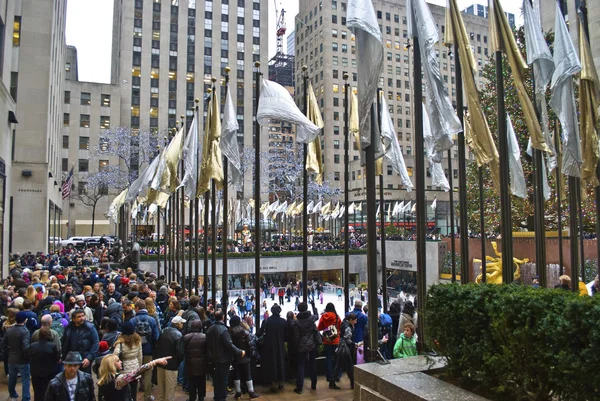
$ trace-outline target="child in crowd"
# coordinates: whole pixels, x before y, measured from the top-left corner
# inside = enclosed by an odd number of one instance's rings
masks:
[[[393,356],[396,358],[406,358],[416,356],[418,355],[416,345],[415,326],[411,323],[406,323],[404,326],[404,332],[401,334],[396,343],[393,350]]]

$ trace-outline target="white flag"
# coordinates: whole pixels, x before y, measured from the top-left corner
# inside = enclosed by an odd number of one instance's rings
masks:
[[[261,126],[268,125],[269,120],[278,120],[290,122],[297,125],[296,142],[308,144],[314,140],[321,129],[311,122],[298,108],[294,102],[289,92],[282,86],[275,82],[263,79],[256,118]]]
[[[198,147],[201,142],[199,139],[200,134],[198,120],[196,111],[194,111],[194,118],[192,122],[183,146],[185,173],[180,186],[184,186],[184,194],[190,198],[195,198],[198,175],[198,167],[199,151]]]
[[[348,214],[352,215],[355,214],[355,206],[353,201],[352,204],[349,206],[348,210]]]
[[[338,217],[338,218],[342,218],[344,214],[346,209],[344,204],[340,207],[340,211]]]
[[[314,203],[313,201],[310,201],[307,207],[307,214],[311,214],[313,213]]]
[[[437,206],[437,198],[435,198],[432,203],[431,206],[430,206],[433,211],[435,211]]]
[[[432,181],[432,187],[440,187],[447,193],[450,189],[450,185],[445,175],[443,167],[440,162],[435,161],[434,138],[431,128],[429,114],[425,105],[426,104],[422,104],[423,116],[423,128],[424,146],[429,163],[429,168]]]
[[[416,200],[411,209],[411,213],[415,213],[416,212],[416,208],[417,204],[416,206]]]
[[[231,95],[231,91],[227,87],[227,94],[223,112],[222,135],[220,143],[221,152],[229,162],[229,170],[230,178],[225,176],[225,179],[230,179],[232,184],[237,190],[241,190],[242,180],[241,162],[237,134],[239,127],[236,111]]]
[[[561,123],[563,143],[562,174],[574,177],[581,177],[582,156],[578,123],[578,112],[575,102],[572,76],[581,71],[581,64],[572,42],[562,14],[557,2],[556,9],[554,53],[555,70],[553,74],[551,86],[552,94],[550,104],[556,113]]]
[[[520,151],[515,131],[509,114],[506,113],[508,144],[510,179],[510,183],[511,191],[514,195],[524,199],[527,197],[527,189],[523,170],[520,158]]]
[[[382,114],[381,118],[382,122],[381,131],[381,135],[384,148],[385,156],[389,161],[395,171],[400,175],[402,184],[404,185],[407,191],[412,191],[413,185],[409,176],[394,127],[385,98],[386,97],[382,97],[382,102],[381,106]]]

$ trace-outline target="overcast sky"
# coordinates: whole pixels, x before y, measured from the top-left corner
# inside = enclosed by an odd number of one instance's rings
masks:
[[[110,75],[112,36],[112,20],[114,0],[68,0],[67,5],[67,15],[66,38],[67,44],[76,46],[78,51],[79,79],[83,81],[102,82],[106,83],[110,82]],[[294,17],[298,12],[299,0],[276,0],[278,9],[286,9],[286,24],[288,33],[294,31]],[[276,22],[274,1],[269,0],[269,57],[275,53],[275,30]],[[522,5],[522,0],[502,0],[505,11],[515,13],[518,25],[522,19],[520,9]],[[487,0],[458,0],[459,8],[465,8],[474,3],[487,3]],[[446,5],[446,0],[428,0],[433,4]],[[284,50],[287,45],[287,38],[284,38]]]

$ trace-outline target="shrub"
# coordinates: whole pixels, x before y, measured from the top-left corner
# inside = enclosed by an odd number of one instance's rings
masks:
[[[554,399],[583,400],[598,399],[600,354],[597,350],[600,345],[600,298],[582,297],[564,290],[540,289],[516,285],[469,285],[446,284],[431,287],[425,306],[426,338],[431,346],[447,361],[447,373],[463,382],[491,391],[497,400],[550,400]]]

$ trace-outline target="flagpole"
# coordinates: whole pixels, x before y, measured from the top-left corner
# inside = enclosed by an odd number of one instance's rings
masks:
[[[182,187],[180,191],[180,216],[181,238],[181,275],[180,277],[181,281],[181,285],[185,292],[186,285],[185,278],[185,200],[184,187]],[[181,124],[180,129],[184,130],[183,133],[182,144],[185,139],[185,116],[181,114]],[[182,157],[180,164],[181,177],[183,178],[185,174],[185,167],[184,162]]]
[[[478,169],[479,199],[479,209],[481,244],[480,242],[481,250],[481,260],[482,282],[486,284],[487,278],[487,271],[486,248],[486,238],[485,229],[484,208],[485,204],[484,197],[484,188],[483,171],[484,167],[480,166]],[[464,264],[464,258],[463,261]]]
[[[449,172],[448,177],[450,189],[449,193],[450,197],[449,201],[450,209],[450,215],[451,223],[450,228],[451,242],[451,255],[452,277],[452,282],[455,283],[456,281],[456,252],[455,254],[456,246],[455,240],[454,221],[454,192],[453,179],[452,156],[452,149],[449,149],[447,153],[448,161],[448,168]],[[434,218],[437,227],[437,213],[435,213]]]
[[[195,195],[189,198],[189,212],[188,216],[189,222],[189,242],[188,257],[189,261],[188,266],[188,293],[190,297],[192,295],[192,291],[194,287],[193,282],[193,278],[192,267],[194,259],[194,237],[192,236],[194,232],[194,213],[195,205],[197,202]],[[193,132],[188,135],[195,135]]]
[[[382,294],[383,298],[382,303],[383,312],[387,313],[388,302],[387,295],[387,279],[386,256],[386,241],[385,212],[384,186],[383,167],[383,162],[379,177],[379,202],[381,210],[380,218],[381,250],[381,260]],[[378,87],[377,92],[377,122],[380,128],[382,123],[381,120],[382,116],[381,103],[382,90]]]
[[[211,214],[211,281],[211,291],[213,302],[216,306],[216,292],[217,288],[216,277],[216,261],[217,229],[217,221],[216,212],[217,208],[216,195],[217,190],[216,189],[215,180],[211,178],[211,203],[212,207]],[[213,91],[213,97],[217,96],[216,95],[216,91]],[[213,98],[213,101],[218,101],[218,100]],[[220,116],[215,116],[215,118],[220,118]]]
[[[307,200],[308,202],[308,173],[307,168],[308,148],[308,144],[304,143],[303,148],[304,155],[303,162],[303,180],[302,219],[303,241],[302,266],[303,266],[302,280],[303,294],[303,302],[306,303],[308,294],[307,287],[308,277],[308,237],[307,233],[308,227]],[[303,77],[303,100],[304,114],[308,116],[308,80],[307,65],[302,65]]]
[[[204,195],[205,206],[204,207],[204,217],[203,230],[204,234],[203,241],[203,256],[204,262],[203,295],[205,303],[205,306],[208,306],[208,248],[208,225],[209,215],[210,199],[210,195],[208,191]]]
[[[348,82],[349,75],[346,71],[343,76],[345,82],[344,109],[344,153],[344,203],[346,210],[344,217],[344,233],[345,237],[344,246],[344,272],[343,285],[344,283],[345,312],[350,312],[349,299],[350,301],[349,292],[349,232],[348,228],[349,224],[349,217],[348,213],[349,207],[349,163],[349,115],[348,111],[349,107],[349,95],[350,85]]]
[[[469,238],[468,234],[467,197],[466,150],[464,126],[463,82],[462,77],[462,68],[459,54],[458,41],[454,45],[454,54],[456,87],[456,101],[457,113],[463,129],[458,135],[458,154],[459,186],[459,229],[461,262],[460,271],[461,277],[461,283],[465,284],[469,282]],[[453,280],[455,280],[455,267],[453,273]],[[454,222],[450,223],[453,227]]]
[[[511,207],[509,173],[509,163],[508,144],[504,90],[502,55],[502,50],[497,50],[495,55],[496,77],[497,103],[497,122],[499,142],[500,168],[500,188],[501,220],[502,266],[503,283],[510,284],[514,280],[513,266]],[[495,18],[491,15],[490,18]]]
[[[164,225],[163,232],[164,230],[163,239],[163,244],[164,248],[163,255],[163,266],[165,279],[167,279],[168,267],[167,259],[168,237],[168,232],[167,227],[168,229],[167,218],[167,208],[165,208],[163,212],[163,220],[164,218],[163,225]],[[159,253],[159,257],[160,259],[160,255]],[[160,277],[160,275],[157,276]]]
[[[158,249],[157,256],[157,278],[160,277],[161,261],[160,246],[161,242],[160,235],[160,222],[161,218],[160,213],[160,206],[158,206],[157,209],[157,251]]]
[[[223,310],[227,310],[228,304],[228,247],[228,232],[229,228],[228,213],[228,196],[229,198],[228,189],[228,161],[227,157],[223,156],[223,173],[224,177],[223,194],[223,198],[225,203],[223,209],[223,219],[222,242],[222,300],[221,302]],[[226,66],[225,69],[225,96],[228,96],[228,88],[230,67]]]
[[[200,199],[197,195],[198,189],[198,185],[200,157],[198,148],[200,139],[198,136],[196,154],[196,177],[194,197],[194,249],[195,247],[194,256],[194,268],[195,266],[194,283],[195,295],[199,295],[199,240],[200,218],[199,213]],[[202,123],[199,118],[199,107],[198,105],[200,101],[198,98],[195,98],[195,107],[194,107],[196,123],[196,131],[193,135],[198,135],[200,127]],[[191,270],[191,263],[190,268]]]
[[[555,120],[554,133],[555,148],[557,153],[557,166],[555,169],[556,191],[557,203],[556,202],[557,212],[557,221],[559,249],[559,275],[564,275],[563,243],[562,212],[562,194],[561,196],[562,188],[561,189],[562,181],[562,175],[560,169],[561,162],[560,149],[560,142],[558,128],[558,121]]]
[[[255,115],[254,127],[255,141],[255,168],[254,197],[255,203],[254,207],[255,221],[255,278],[254,282],[255,286],[255,326],[258,330],[260,326],[260,263],[261,239],[260,216],[260,202],[261,198],[260,191],[260,149],[261,145],[260,136],[260,126],[258,120]],[[256,70],[255,73],[255,109],[257,112],[259,103],[261,79],[262,75],[260,71],[260,62],[256,61],[254,65]]]

